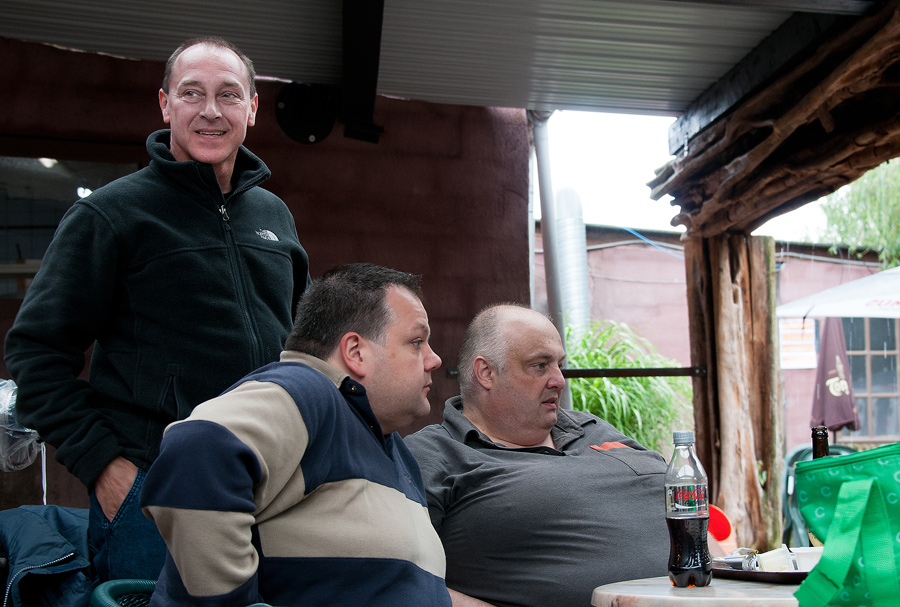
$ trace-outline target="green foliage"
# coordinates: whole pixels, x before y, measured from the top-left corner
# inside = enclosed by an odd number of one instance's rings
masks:
[[[859,256],[870,251],[877,252],[884,268],[894,267],[900,263],[900,163],[889,161],[868,172],[857,180],[828,196],[822,206],[827,222],[824,241],[848,246],[851,253]]]
[[[573,378],[569,380],[574,409],[590,411],[645,446],[659,451],[668,457],[672,450],[672,431],[678,429],[693,429],[692,391],[690,379],[686,377],[658,377],[595,378]],[[610,321],[594,322],[580,338],[574,338],[572,328],[567,328],[567,367],[577,369],[600,368],[647,368],[680,366],[674,361],[659,354],[648,340],[636,334],[627,324]]]

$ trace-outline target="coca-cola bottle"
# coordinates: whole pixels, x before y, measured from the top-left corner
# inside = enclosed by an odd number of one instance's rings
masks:
[[[670,538],[670,552],[668,565],[669,577],[673,585],[677,587],[708,586],[712,576],[712,563],[707,544],[709,513],[707,491],[708,485],[707,476],[694,451],[694,436],[692,431],[675,431],[674,435],[675,450],[665,476],[666,504],[666,517]]]

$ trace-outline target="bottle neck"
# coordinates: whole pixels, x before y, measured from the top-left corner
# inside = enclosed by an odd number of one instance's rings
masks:
[[[823,427],[815,427],[812,432],[812,451],[813,459],[829,456],[829,437],[827,428]]]
[[[693,444],[675,444],[674,457],[676,458],[680,458],[697,459],[694,453]]]

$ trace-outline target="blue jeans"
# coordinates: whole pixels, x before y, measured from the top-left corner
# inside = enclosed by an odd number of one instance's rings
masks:
[[[89,549],[94,570],[94,580],[98,583],[114,579],[157,579],[164,564],[166,553],[166,546],[154,523],[144,516],[139,505],[140,490],[146,473],[138,468],[136,478],[129,492],[112,521],[107,520],[93,491],[90,494],[90,508],[88,530]]]

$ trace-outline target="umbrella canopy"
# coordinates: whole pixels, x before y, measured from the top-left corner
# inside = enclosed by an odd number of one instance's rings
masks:
[[[782,318],[839,317],[900,318],[900,267],[887,270],[831,288],[809,296],[780,305],[776,309],[776,315]]]
[[[831,317],[825,319],[822,329],[810,427],[825,425],[833,432],[845,427],[855,431],[861,427],[849,374],[850,370],[842,322],[839,318]]]

